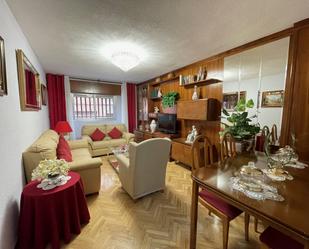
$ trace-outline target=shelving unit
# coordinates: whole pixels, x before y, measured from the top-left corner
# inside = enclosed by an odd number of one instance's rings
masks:
[[[156,86],[161,84],[164,83],[171,81],[178,80],[179,78],[179,76],[177,76],[175,77],[166,79],[159,82],[154,82],[149,85],[154,86]]]
[[[209,79],[199,81],[191,82],[180,86],[187,87],[194,87],[194,85],[207,85],[216,83],[221,82],[222,82],[221,80],[213,78],[209,78]]]

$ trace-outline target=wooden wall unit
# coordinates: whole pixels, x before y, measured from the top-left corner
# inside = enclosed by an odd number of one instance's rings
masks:
[[[227,51],[197,62],[174,71],[174,79],[168,80],[168,73],[160,76],[161,82],[155,84],[155,79],[151,79],[142,83],[149,86],[148,93],[155,87],[159,87],[163,94],[170,91],[175,91],[180,93],[180,100],[191,100],[194,88],[180,86],[178,76],[196,74],[201,66],[206,68],[208,73],[207,78],[223,79],[224,61],[224,57],[239,53],[286,37],[290,37],[290,43],[287,72],[284,104],[281,133],[281,145],[291,144],[291,132],[295,132],[297,140],[296,147],[301,159],[309,162],[309,18],[294,24],[294,26]],[[181,137],[185,137],[193,124],[204,134],[209,137],[212,143],[217,143],[219,140],[218,132],[220,131],[220,122],[214,122],[187,120],[181,119],[180,131]],[[222,83],[221,82],[205,85],[199,87],[200,93],[200,98],[215,98],[222,102],[223,95],[222,92]],[[155,100],[149,100],[148,112],[153,112],[154,106],[158,106],[161,112],[162,111],[160,98]]]
[[[286,94],[284,106],[283,125],[282,140],[283,144],[291,144],[291,133],[294,133],[296,137],[296,141],[295,145],[298,153],[301,159],[309,162],[309,18],[293,25],[295,29],[291,37],[290,45],[287,80]]]

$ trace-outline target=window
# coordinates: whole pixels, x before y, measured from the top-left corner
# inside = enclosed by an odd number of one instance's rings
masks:
[[[76,119],[83,119],[90,118],[94,119],[101,118],[110,118],[114,117],[114,97],[112,96],[108,96],[89,94],[75,94],[73,100],[73,118]]]

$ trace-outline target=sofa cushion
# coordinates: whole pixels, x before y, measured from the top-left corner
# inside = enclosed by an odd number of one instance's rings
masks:
[[[90,135],[92,136],[90,136],[93,141],[99,141],[103,140],[106,135],[99,129],[98,128]]]
[[[79,149],[75,149],[71,151],[72,153],[72,157],[73,161],[77,161],[83,159],[87,159],[91,158],[90,152],[89,152],[88,148],[77,148]]]
[[[59,159],[63,159],[67,161],[67,162],[71,162],[72,160],[72,156],[70,148],[68,143],[62,135],[59,138],[59,140],[57,148],[57,158]]]
[[[122,132],[118,129],[115,127],[109,132],[108,133],[109,137],[111,137],[113,139],[118,139],[122,137]]]
[[[99,141],[93,142],[93,144],[91,146],[93,150],[96,150],[106,148],[118,147],[118,146],[126,144],[126,140],[122,138],[118,139],[115,139]]]
[[[106,129],[106,125],[103,125],[98,124],[94,125],[84,125],[82,128],[82,132],[81,130],[82,135],[86,135],[90,136],[96,129],[98,129],[105,133],[105,134],[107,133]]]
[[[125,125],[123,124],[108,124],[110,125],[106,125],[105,128],[106,133],[110,132],[114,127],[115,127],[122,132],[127,132],[127,129]]]

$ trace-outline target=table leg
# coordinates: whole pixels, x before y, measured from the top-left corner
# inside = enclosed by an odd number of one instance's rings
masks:
[[[190,234],[190,249],[195,249],[196,247],[197,226],[198,207],[198,185],[193,179],[192,192],[191,211],[191,215]]]

